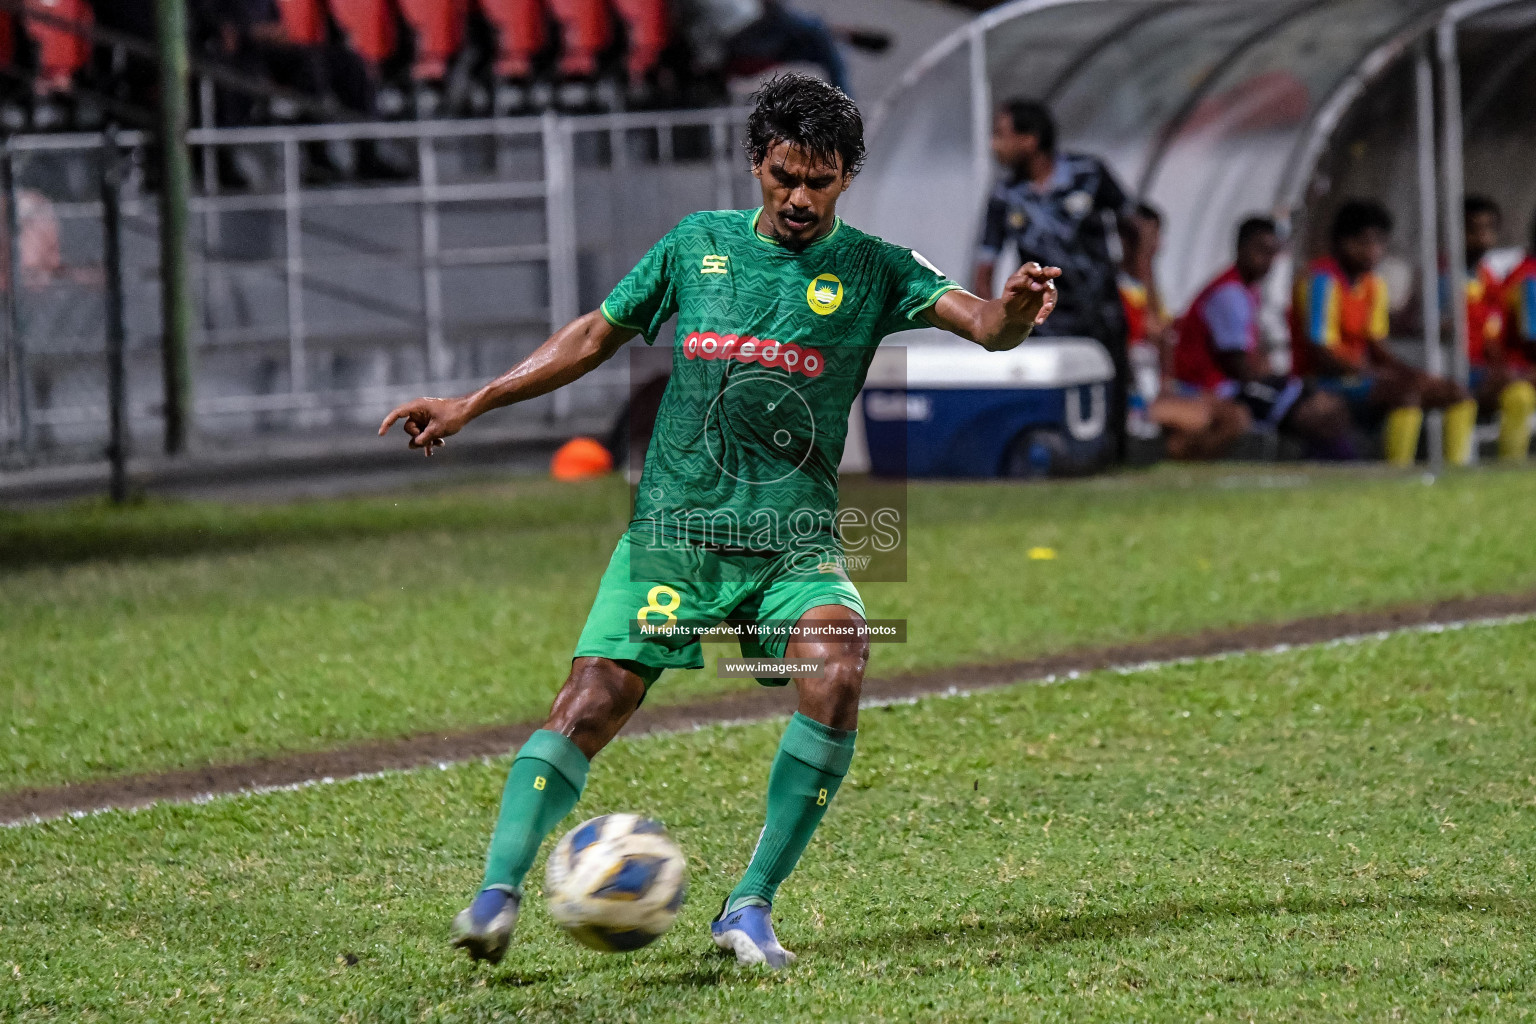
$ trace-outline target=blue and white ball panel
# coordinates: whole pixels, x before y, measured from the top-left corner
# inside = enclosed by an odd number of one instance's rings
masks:
[[[599,951],[620,952],[641,948],[666,931],[674,921],[686,896],[686,862],[661,823],[634,814],[612,814],[595,818],[576,827],[559,842],[548,860],[546,872],[546,897],[552,917],[578,941]]]

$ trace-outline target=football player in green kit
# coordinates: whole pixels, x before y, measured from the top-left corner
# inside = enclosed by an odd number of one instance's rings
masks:
[[[929,324],[996,351],[1016,347],[1054,308],[1056,269],[1027,264],[1009,279],[1000,298],[986,302],[961,289],[916,253],[866,234],[836,218],[835,205],[865,157],[862,119],[849,97],[817,79],[785,74],[764,85],[747,125],[746,151],[762,190],[762,208],[690,214],[654,246],[597,309],[566,325],[519,365],[473,394],[451,399],[422,398],[394,409],[379,431],[402,419],[412,447],[428,453],[483,412],[548,393],[595,369],[639,334],[650,344],[667,320],[677,317],[672,377],[665,391],[628,528],[613,555],[573,655],[571,671],[544,725],[519,750],[508,777],[479,892],[453,922],[452,940],[474,958],[499,962],[508,946],[521,903],[523,881],[543,840],[576,805],[592,759],[617,734],[665,668],[703,666],[697,633],[723,622],[796,625],[742,641],[746,655],[821,662],[821,675],[794,679],[799,700],[769,772],[765,823],[747,869],[711,926],[713,941],[741,962],[783,967],[795,958],[775,939],[769,915],[776,892],[802,855],[848,769],[854,749],[860,691],[868,655],[861,598],[841,568],[837,475],[849,414],[882,337]]]

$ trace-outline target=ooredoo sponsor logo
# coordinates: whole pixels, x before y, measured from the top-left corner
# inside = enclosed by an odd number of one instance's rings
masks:
[[[683,347],[686,358],[728,359],[780,368],[793,373],[800,373],[810,378],[818,377],[824,368],[824,360],[818,349],[749,336],[743,337],[732,334],[721,335],[714,332],[692,332],[684,340]]]

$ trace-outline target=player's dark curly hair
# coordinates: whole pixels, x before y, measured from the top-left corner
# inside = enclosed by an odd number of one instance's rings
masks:
[[[756,105],[746,124],[745,151],[753,166],[760,164],[774,143],[785,142],[816,160],[834,164],[840,157],[844,171],[851,177],[862,168],[865,157],[862,116],[854,102],[838,88],[814,77],[785,72],[767,81],[755,95]]]
[[[1005,102],[999,111],[1008,115],[1013,131],[1019,135],[1032,135],[1036,137],[1038,149],[1045,154],[1054,155],[1056,147],[1057,126],[1049,107],[1040,101],[1016,97]]]
[[[1465,195],[1463,207],[1465,218],[1469,221],[1476,216],[1485,215],[1492,215],[1497,221],[1502,221],[1502,209],[1496,201],[1486,195],[1476,194]]]
[[[1266,216],[1252,216],[1243,220],[1239,226],[1236,236],[1236,248],[1241,249],[1253,239],[1263,234],[1280,235],[1277,223],[1274,219]]]
[[[1372,229],[1380,230],[1383,234],[1390,234],[1394,228],[1393,218],[1384,205],[1377,201],[1369,199],[1348,199],[1340,206],[1332,222],[1331,239],[1335,245],[1345,240],[1358,237],[1366,231]]]

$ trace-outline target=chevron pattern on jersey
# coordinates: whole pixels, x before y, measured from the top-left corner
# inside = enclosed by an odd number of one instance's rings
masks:
[[[677,317],[673,374],[664,396],[636,498],[633,522],[648,524],[659,542],[702,543],[780,552],[814,543],[836,549],[837,471],[845,442],[848,417],[882,337],[924,325],[918,315],[955,285],[915,254],[843,223],[801,252],[786,249],[755,231],[757,210],[693,213],[667,234],[615,288],[602,307],[610,321],[640,328],[650,343],[667,320]],[[803,354],[813,350],[823,364],[813,377]],[[774,342],[795,356],[760,348]],[[715,347],[707,353],[698,346],[701,338]]]

